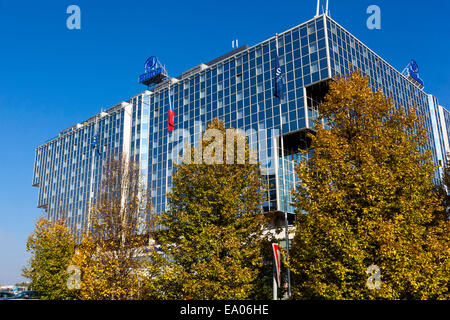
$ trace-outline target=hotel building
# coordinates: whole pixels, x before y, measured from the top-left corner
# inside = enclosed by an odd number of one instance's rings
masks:
[[[171,189],[171,176],[176,155],[187,138],[192,146],[199,140],[201,133],[213,118],[224,120],[226,126],[241,129],[248,135],[250,145],[257,153],[265,177],[271,186],[264,204],[264,210],[286,213],[292,221],[291,191],[297,183],[293,165],[299,157],[298,148],[307,147],[306,133],[313,128],[313,121],[318,115],[317,106],[327,92],[328,82],[333,76],[350,72],[351,66],[359,68],[370,77],[370,85],[374,88],[380,87],[399,107],[417,105],[424,115],[430,138],[427,148],[431,150],[433,161],[437,164],[445,163],[449,145],[450,113],[438,103],[438,99],[424,91],[422,82],[418,80],[414,64],[401,73],[327,15],[323,14],[252,46],[242,46],[223,56],[190,69],[175,77],[171,77],[164,71],[160,79],[146,90],[61,132],[56,136],[36,148],[33,185],[39,188],[37,207],[44,209],[50,220],[65,216],[72,229],[79,231],[85,227],[89,203],[95,200],[101,178],[102,163],[108,154],[125,155],[138,162],[147,187],[151,189],[152,200],[155,213],[165,212],[167,205],[166,193]],[[280,100],[274,96],[275,62],[277,51],[285,85],[285,96]],[[169,92],[175,115],[175,131],[169,132],[167,128],[168,118]]]

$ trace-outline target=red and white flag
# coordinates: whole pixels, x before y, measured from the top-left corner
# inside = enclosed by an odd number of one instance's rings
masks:
[[[274,254],[277,277],[278,286],[279,288],[281,283],[280,264],[280,259],[281,253],[279,245],[274,243],[272,245]]]
[[[169,102],[168,119],[168,129],[169,131],[173,131],[175,127],[174,120],[175,114],[172,103],[170,92],[170,87],[168,92],[169,96]]]

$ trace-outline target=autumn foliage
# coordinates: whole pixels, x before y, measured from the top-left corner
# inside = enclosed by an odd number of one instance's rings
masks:
[[[75,239],[71,232],[65,225],[64,220],[59,219],[53,222],[41,216],[36,222],[35,228],[34,232],[30,235],[26,244],[27,251],[31,254],[29,264],[23,271],[23,275],[31,280],[31,289],[41,292],[41,298],[48,300],[59,300],[74,299],[76,296],[67,286],[68,277],[67,268],[70,264],[75,250]]]
[[[72,261],[81,270],[81,280],[79,294],[80,299],[110,300],[139,299],[141,292],[141,284],[145,276],[144,262],[150,239],[156,220],[152,214],[151,201],[148,192],[143,186],[139,168],[135,163],[122,158],[116,159],[112,158],[107,160],[103,169],[104,175],[99,196],[91,208],[89,214],[88,225]]]
[[[381,92],[370,89],[368,78],[358,72],[330,81],[330,89],[319,109],[320,116],[311,135],[311,148],[295,170],[301,183],[295,189],[296,229],[288,263],[292,273],[292,290],[294,299],[449,299],[450,259],[450,225],[448,220],[450,169],[445,168],[442,187],[438,188],[433,183],[437,171],[427,147],[428,133],[423,124],[423,118],[415,107],[399,108]],[[228,141],[230,130],[220,121],[214,119],[202,136],[201,143],[187,153],[192,159],[176,166],[172,178],[172,188],[168,195],[168,210],[157,218],[152,211],[150,192],[143,184],[138,164],[122,159],[108,159],[103,169],[103,178],[96,201],[91,203],[85,231],[78,244],[62,220],[52,222],[40,218],[26,248],[32,255],[29,266],[23,273],[32,280],[33,289],[40,291],[44,299],[257,299],[270,297],[272,265],[264,264],[264,256],[271,258],[270,241],[264,235],[269,227],[261,208],[267,191],[259,166],[253,158],[245,137],[237,133]],[[67,286],[69,264],[79,269],[79,287],[71,291]],[[380,271],[380,288],[368,287],[368,266],[376,266]]]
[[[331,82],[329,92],[319,108],[320,117],[315,125],[315,135],[311,135],[313,152],[311,158],[299,164],[296,171],[301,182],[295,193],[295,205],[297,209],[296,231],[290,262],[294,276],[293,294],[296,299],[442,299],[449,298],[448,285],[450,277],[450,255],[449,220],[436,218],[442,210],[441,199],[434,190],[433,179],[436,171],[426,146],[428,134],[423,125],[423,118],[413,106],[407,109],[395,107],[391,99],[385,97],[381,91],[370,90],[368,79],[358,71],[344,77],[338,78]],[[366,286],[369,276],[366,272],[370,265],[379,266],[381,274],[381,289],[370,289]]]
[[[263,241],[262,232],[266,225],[264,216],[261,209],[265,189],[260,171],[256,164],[250,164],[250,153],[247,143],[243,154],[234,153],[234,163],[230,164],[217,162],[196,164],[182,164],[177,167],[173,177],[173,187],[169,195],[169,210],[162,216],[161,223],[164,229],[159,238],[163,250],[171,258],[169,278],[176,279],[173,283],[176,290],[170,297],[180,299],[248,299],[257,295],[258,281],[263,260],[261,253]],[[216,129],[216,133],[223,136],[223,143],[216,145],[211,154],[223,153],[222,159],[227,159],[225,143],[226,128],[222,122],[215,120],[208,126],[207,130]],[[217,137],[209,139],[203,138],[201,146],[203,151],[222,138]],[[192,157],[197,152],[202,151],[197,148],[192,150]],[[243,164],[237,163],[239,157],[245,160]]]

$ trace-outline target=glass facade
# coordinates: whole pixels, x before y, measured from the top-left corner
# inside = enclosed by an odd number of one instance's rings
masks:
[[[33,185],[39,188],[37,207],[45,209],[49,219],[55,220],[62,217],[66,218],[68,223],[74,231],[81,230],[86,223],[89,204],[95,197],[102,175],[102,166],[107,156],[112,155],[118,156],[124,152],[129,152],[125,147],[129,144],[126,140],[129,135],[124,131],[127,127],[126,122],[130,122],[126,113],[130,108],[121,104],[97,115],[84,122],[71,127],[59,133],[58,137],[52,139],[36,149],[33,179]],[[96,143],[94,137],[98,138]]]
[[[291,143],[313,126],[313,121],[317,116],[317,105],[321,96],[321,85],[335,75],[348,73],[353,65],[369,75],[372,87],[381,87],[400,106],[410,106],[412,100],[425,115],[426,126],[430,128],[430,140],[429,147],[433,152],[433,159],[438,163],[438,151],[434,139],[441,139],[449,133],[441,127],[442,119],[449,119],[447,110],[442,111],[434,97],[436,118],[433,122],[428,95],[413,84],[329,17],[322,15],[251,47],[245,46],[209,63],[201,65],[145,91],[129,100],[93,117],[83,124],[78,124],[62,132],[55,138],[37,148],[33,184],[39,187],[38,207],[46,209],[49,218],[56,218],[59,213],[67,216],[72,227],[79,230],[85,223],[89,201],[94,200],[101,174],[101,164],[105,154],[128,154],[130,158],[138,162],[147,187],[151,189],[154,211],[160,213],[167,209],[166,195],[171,189],[171,173],[185,143],[196,145],[208,123],[217,118],[223,121],[227,127],[237,128],[245,132],[249,139],[250,147],[257,152],[262,171],[270,186],[263,210],[293,213],[291,192],[298,183],[294,170],[295,161],[299,161],[298,146]],[[274,70],[277,48],[278,42],[278,59],[284,76],[286,93],[281,101],[274,96]],[[175,132],[167,131],[169,92],[175,113]],[[99,135],[99,152],[91,146],[95,135]],[[435,135],[433,131],[433,123],[438,127]]]
[[[447,109],[442,106],[438,106],[437,110],[437,122],[438,136],[441,142],[441,146],[443,154],[443,159],[445,160],[445,164],[449,162],[450,151],[450,147],[449,143],[450,139],[450,131],[448,130],[450,127],[450,113]]]
[[[330,66],[332,71],[332,75],[341,75],[346,74],[350,71],[352,67],[361,69],[370,79],[370,85],[375,89],[381,88],[385,95],[392,98],[396,106],[400,108],[405,108],[415,105],[424,117],[425,125],[429,130],[428,144],[425,148],[432,151],[432,159],[437,164],[442,164],[446,156],[441,147],[441,137],[438,133],[438,123],[436,118],[438,107],[438,102],[437,98],[427,94],[376,54],[355,37],[334,21],[327,17],[327,28],[330,57]]]

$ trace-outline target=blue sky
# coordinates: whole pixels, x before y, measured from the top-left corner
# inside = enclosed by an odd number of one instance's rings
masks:
[[[240,44],[252,45],[312,18],[315,13],[316,0],[287,0],[167,1],[118,1],[92,0],[24,1],[0,0],[0,131],[3,138],[0,143],[0,285],[13,283],[22,280],[20,273],[28,258],[25,249],[26,238],[32,232],[35,220],[43,212],[36,208],[37,190],[31,184],[35,147],[55,136],[62,130],[130,97],[145,89],[136,82],[147,57],[155,55],[166,65],[170,75],[174,76],[202,62],[207,62],[231,50],[231,40],[238,38]],[[450,58],[449,24],[450,5],[449,1],[387,0],[330,0],[331,16],[401,72],[412,57],[419,63],[427,92],[436,95],[442,105],[450,107]],[[67,8],[71,3],[81,7],[81,30],[68,30],[66,26]],[[380,6],[382,21],[381,30],[368,30],[366,8],[373,4]]]

